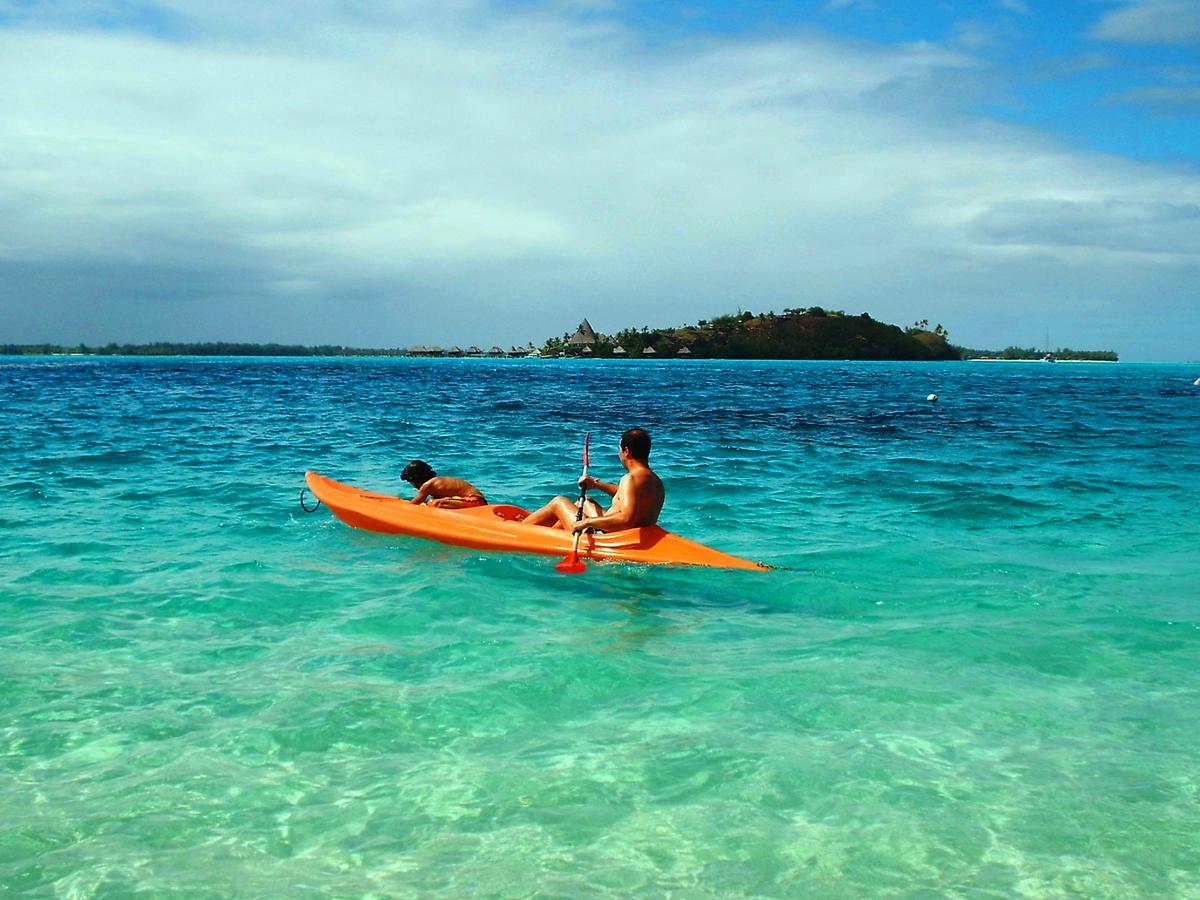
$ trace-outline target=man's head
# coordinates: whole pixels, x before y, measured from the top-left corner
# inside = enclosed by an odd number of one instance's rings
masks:
[[[428,481],[436,476],[436,472],[425,462],[421,460],[413,460],[406,466],[401,475],[402,479],[418,489]]]
[[[627,430],[622,435],[620,441],[620,448],[628,453],[631,458],[643,463],[648,462],[651,446],[651,438],[645,430],[636,427]]]

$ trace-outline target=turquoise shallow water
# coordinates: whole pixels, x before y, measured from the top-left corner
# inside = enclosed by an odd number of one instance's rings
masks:
[[[1188,367],[1101,365],[335,360],[69,360],[0,360],[0,484],[0,893],[38,896],[530,894],[1200,897],[1200,553],[1200,392]],[[629,423],[650,428],[673,531],[780,567],[764,574],[592,564],[584,577],[556,576],[551,559],[489,554],[358,532],[296,504],[306,467],[371,489],[401,491],[398,472],[413,455],[477,482],[492,497],[531,505],[573,487],[583,430],[593,431],[593,471],[614,477],[616,436]]]

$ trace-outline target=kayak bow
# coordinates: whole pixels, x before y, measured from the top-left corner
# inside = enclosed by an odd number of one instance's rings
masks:
[[[562,557],[572,551],[573,536],[563,529],[523,524],[528,511],[514,505],[498,504],[462,509],[444,509],[415,504],[400,498],[359,489],[308,471],[305,478],[310,490],[342,521],[351,526],[375,532],[413,536],[453,545],[480,549],[531,553]],[[613,560],[653,564],[678,564],[766,571],[769,567],[725,553],[681,537],[655,525],[602,534],[588,534],[579,545],[579,557],[594,560]]]

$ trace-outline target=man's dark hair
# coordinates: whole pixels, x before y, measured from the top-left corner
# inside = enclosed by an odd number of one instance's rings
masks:
[[[620,447],[627,450],[634,459],[643,462],[647,462],[651,449],[651,436],[644,430],[636,427],[627,430],[622,435],[620,441]]]
[[[406,466],[401,475],[402,479],[415,487],[419,488],[426,482],[436,476],[436,472],[425,462],[421,460],[413,460]]]

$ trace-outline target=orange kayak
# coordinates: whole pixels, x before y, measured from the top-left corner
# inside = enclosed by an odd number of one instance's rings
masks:
[[[514,505],[500,504],[453,510],[413,504],[407,500],[356,488],[308,471],[305,479],[310,490],[342,521],[351,526],[377,532],[415,536],[453,545],[488,550],[525,552],[561,557],[571,552],[574,537],[563,529],[523,524],[528,511]],[[579,557],[592,560],[614,560],[653,564],[680,564],[766,571],[768,567],[704,546],[654,526],[600,534],[585,534],[579,544]]]

